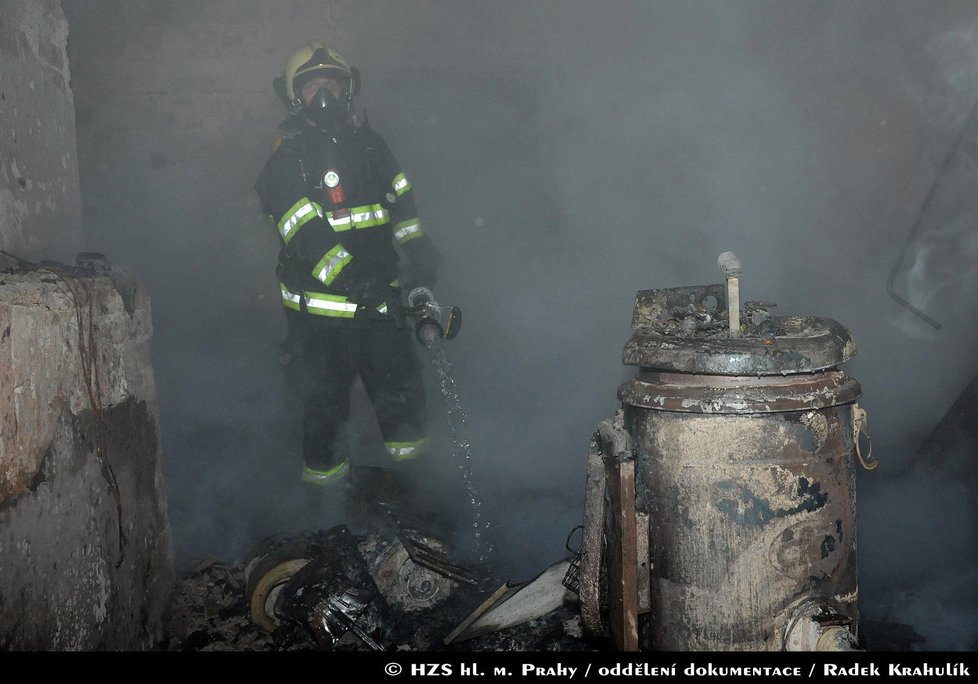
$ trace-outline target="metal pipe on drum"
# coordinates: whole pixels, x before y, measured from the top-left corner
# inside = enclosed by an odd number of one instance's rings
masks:
[[[729,332],[731,337],[741,337],[739,280],[742,273],[742,266],[740,261],[733,252],[728,251],[721,254],[718,258],[717,265],[726,280],[727,308],[729,325]]]

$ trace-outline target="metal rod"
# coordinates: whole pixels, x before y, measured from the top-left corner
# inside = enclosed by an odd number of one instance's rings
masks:
[[[736,338],[741,336],[740,316],[739,278],[742,273],[741,262],[733,252],[728,251],[720,254],[717,261],[717,266],[724,276],[726,281],[727,304],[730,336]]]
[[[726,279],[727,289],[729,328],[730,336],[736,338],[741,336],[739,309],[739,278],[733,277]]]

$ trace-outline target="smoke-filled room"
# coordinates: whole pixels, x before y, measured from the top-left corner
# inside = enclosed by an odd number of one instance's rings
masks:
[[[0,652],[312,654],[379,678],[519,679],[900,676],[970,679],[978,646],[978,4],[968,0],[487,0],[0,0]]]

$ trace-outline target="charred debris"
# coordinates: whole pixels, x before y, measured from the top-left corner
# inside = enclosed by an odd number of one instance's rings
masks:
[[[466,554],[429,532],[422,522],[405,520],[393,506],[381,501],[371,503],[371,520],[356,533],[344,524],[325,530],[310,530],[290,535],[274,535],[259,542],[248,558],[230,564],[208,559],[189,572],[177,586],[166,623],[166,636],[159,650],[172,651],[317,651],[340,652],[415,651],[589,651],[607,647],[583,634],[575,586],[574,557],[555,563],[530,581],[499,580],[478,559],[459,561]]]

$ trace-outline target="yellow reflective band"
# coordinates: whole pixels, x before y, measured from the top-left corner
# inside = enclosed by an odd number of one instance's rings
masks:
[[[348,214],[340,218],[333,218],[333,212],[327,212],[326,215],[327,219],[334,231],[341,232],[349,229],[353,227],[351,220],[351,215]]]
[[[422,455],[429,445],[430,438],[425,438],[411,442],[385,442],[385,446],[392,459],[399,462],[409,460]]]
[[[398,244],[403,244],[415,238],[420,237],[423,233],[420,223],[417,219],[412,219],[397,224],[394,236]]]
[[[345,318],[352,318],[357,310],[357,304],[351,302],[345,297],[313,292],[305,292],[306,305],[308,312],[317,315]]]
[[[282,217],[278,224],[278,227],[282,238],[287,245],[298,229],[307,222],[321,215],[321,208],[306,197],[303,197],[290,208]]]
[[[392,181],[392,186],[398,196],[400,196],[412,188],[412,186],[406,178],[403,173],[398,173]]]
[[[290,292],[281,282],[280,285],[282,295],[283,305],[288,308],[298,311],[301,310],[301,296],[297,294]]]
[[[302,296],[288,290],[284,284],[280,283],[283,305],[292,310],[301,311],[304,298],[307,312],[316,315],[344,318],[352,318],[356,312],[358,305],[349,301],[347,297],[316,292],[304,292]]]
[[[351,210],[352,221],[357,228],[364,228],[383,224],[389,222],[389,212],[380,205],[373,205],[368,207],[359,207]]]
[[[335,279],[346,265],[352,260],[352,256],[341,244],[337,244],[323,256],[313,269],[313,275],[325,285],[330,285]]]
[[[334,231],[341,232],[354,228],[361,229],[388,224],[390,219],[388,210],[379,204],[350,207],[348,210],[326,212],[326,217]],[[340,216],[335,216],[338,212]]]
[[[302,481],[318,485],[329,485],[342,479],[348,473],[350,468],[348,462],[344,461],[338,465],[326,470],[315,469],[308,466],[304,466],[302,471],[301,478]]]

